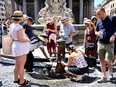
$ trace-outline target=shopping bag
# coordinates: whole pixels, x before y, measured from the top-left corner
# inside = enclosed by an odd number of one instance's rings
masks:
[[[11,35],[9,34],[5,35],[3,35],[2,38],[2,46],[3,54],[8,55],[12,55],[12,47],[13,39]]]

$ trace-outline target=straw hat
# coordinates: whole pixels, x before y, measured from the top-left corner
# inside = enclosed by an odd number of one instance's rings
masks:
[[[23,18],[26,20],[28,17],[26,14],[23,14]]]
[[[56,44],[56,34],[50,34],[49,39],[49,44],[51,41],[52,39]]]
[[[85,19],[84,22],[84,24],[88,24],[92,23],[90,19]]]
[[[45,34],[43,34],[37,37],[42,41],[47,43],[48,42],[48,38],[47,40],[48,36]]]
[[[14,19],[23,19],[23,12],[21,11],[15,11],[11,17]]]

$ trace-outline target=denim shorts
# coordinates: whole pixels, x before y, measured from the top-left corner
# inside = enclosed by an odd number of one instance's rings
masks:
[[[72,66],[68,67],[68,70],[73,73],[78,75],[82,75],[86,73],[88,73],[88,67],[80,68],[75,67],[77,66]]]

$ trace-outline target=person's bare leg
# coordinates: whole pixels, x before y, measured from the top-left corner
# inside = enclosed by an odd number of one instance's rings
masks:
[[[65,67],[65,71],[69,74],[75,77],[79,76],[78,75],[73,73],[68,70],[68,67]]]
[[[112,71],[112,60],[111,62],[107,62],[109,70]]]
[[[18,70],[19,74],[18,72],[20,79],[20,84],[24,83],[24,67],[26,60],[26,55],[24,55],[20,56],[18,59],[17,57],[18,65]]]
[[[44,47],[40,47],[40,49],[48,61],[49,61],[49,58],[46,52],[45,51]]]
[[[18,74],[18,61],[15,59],[16,62],[14,66],[14,81],[17,81],[19,79]]]
[[[105,60],[100,60],[101,69],[102,73],[102,76],[106,78],[106,64]]]

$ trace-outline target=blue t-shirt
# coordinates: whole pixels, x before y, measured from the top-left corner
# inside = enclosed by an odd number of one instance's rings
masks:
[[[96,30],[98,31],[102,31],[103,33],[102,38],[101,35],[98,39],[98,41],[102,43],[109,44],[110,43],[109,39],[110,41],[110,37],[114,34],[115,31],[116,33],[116,27],[115,29],[116,25],[116,16],[107,16],[104,20],[98,19],[96,26]]]
[[[25,22],[23,25],[22,23],[22,25],[25,30],[25,32],[29,38],[30,40],[34,35],[32,31],[32,27],[27,25]]]
[[[66,36],[70,35],[71,33],[75,33],[75,29],[73,25],[72,24],[68,24],[65,26],[61,26],[61,28],[60,32],[62,33],[63,37]],[[66,44],[70,43],[71,41],[72,43],[72,37],[67,38],[69,39],[64,38],[65,41],[66,39]]]

